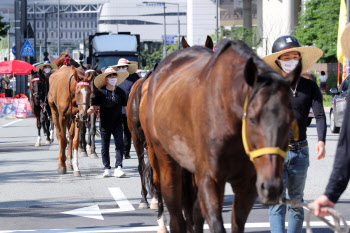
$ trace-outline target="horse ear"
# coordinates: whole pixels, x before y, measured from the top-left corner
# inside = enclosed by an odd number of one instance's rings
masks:
[[[207,37],[205,44],[205,47],[211,49],[212,51],[214,47],[212,39],[208,34]]]
[[[291,87],[294,87],[298,81],[300,77],[302,69],[302,63],[301,59],[300,59],[298,64],[294,70],[288,74],[287,75],[285,78],[289,83]]]
[[[255,83],[257,80],[257,68],[253,60],[253,57],[251,57],[247,62],[246,67],[245,65],[244,76],[246,81],[248,85],[252,87]]]
[[[189,45],[183,35],[181,42],[182,48],[187,48],[191,46]]]
[[[77,68],[76,70],[74,66],[71,66],[71,69],[73,73],[74,78],[77,83],[80,81],[79,75],[77,71]]]

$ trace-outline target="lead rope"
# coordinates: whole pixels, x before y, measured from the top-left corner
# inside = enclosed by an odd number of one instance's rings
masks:
[[[337,212],[334,208],[328,207],[324,207],[322,208],[327,208],[327,210],[332,217],[333,217],[334,225],[333,225],[326,219],[322,217],[319,217],[315,216],[327,224],[331,230],[332,229],[335,233],[347,233],[349,229],[347,223],[344,219],[339,212]],[[306,204],[307,203],[296,202],[283,198],[280,200],[280,204],[291,205],[295,207],[306,207],[309,212],[307,216],[306,217],[306,232],[308,233],[312,233],[312,230],[310,225],[310,221],[312,214],[313,216],[314,209],[312,203]],[[343,229],[341,229],[340,224],[341,221],[344,225]]]

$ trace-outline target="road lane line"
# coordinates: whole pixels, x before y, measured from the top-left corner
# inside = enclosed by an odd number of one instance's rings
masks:
[[[16,123],[23,120],[24,119],[18,119],[18,120],[10,122],[2,126],[0,126],[0,128],[3,128],[15,123]]]
[[[160,228],[157,226],[149,226],[147,227],[129,227],[107,228],[91,228],[69,229],[49,229],[27,230],[10,230],[0,231],[0,233],[19,233],[23,232],[23,233],[27,232],[36,233],[88,233],[108,233],[131,232],[155,232]],[[270,228],[269,222],[262,222],[258,223],[245,223],[245,229],[254,228]],[[311,227],[323,227],[328,228],[325,222],[319,221],[311,221],[310,224]],[[226,223],[228,224],[224,224],[225,229],[230,229],[231,224]],[[209,225],[205,224],[203,229],[207,230],[209,229]],[[347,221],[347,224],[350,225],[350,221]],[[288,223],[286,221],[286,227],[288,227]],[[305,227],[306,223],[304,222],[303,226]],[[340,225],[343,226],[343,224]],[[169,227],[168,228],[169,231]]]

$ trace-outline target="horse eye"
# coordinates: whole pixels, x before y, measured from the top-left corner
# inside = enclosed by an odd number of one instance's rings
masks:
[[[256,122],[254,118],[252,117],[248,117],[249,122],[254,125],[256,124]]]

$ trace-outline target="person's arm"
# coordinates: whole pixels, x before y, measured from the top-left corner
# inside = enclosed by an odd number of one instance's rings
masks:
[[[315,147],[315,149],[317,156],[317,160],[321,159],[325,157],[325,144],[327,127],[326,122],[326,118],[323,106],[323,98],[319,88],[318,87],[315,83],[313,83],[313,87],[312,106],[313,112],[316,120],[316,124],[318,137],[318,142]]]
[[[90,106],[91,107],[87,110],[87,114],[91,114],[91,113],[95,112],[95,111],[100,109],[100,106],[96,105],[94,105]]]
[[[328,182],[324,195],[321,196],[316,199],[313,204],[315,209],[314,214],[317,216],[324,216],[329,214],[326,209],[320,208],[324,206],[329,206],[333,207],[339,198],[346,188],[350,177],[350,151],[349,147],[350,143],[350,125],[347,119],[349,119],[350,115],[350,101],[347,101],[347,106],[345,112],[344,120],[342,125],[335,158],[331,175]]]

